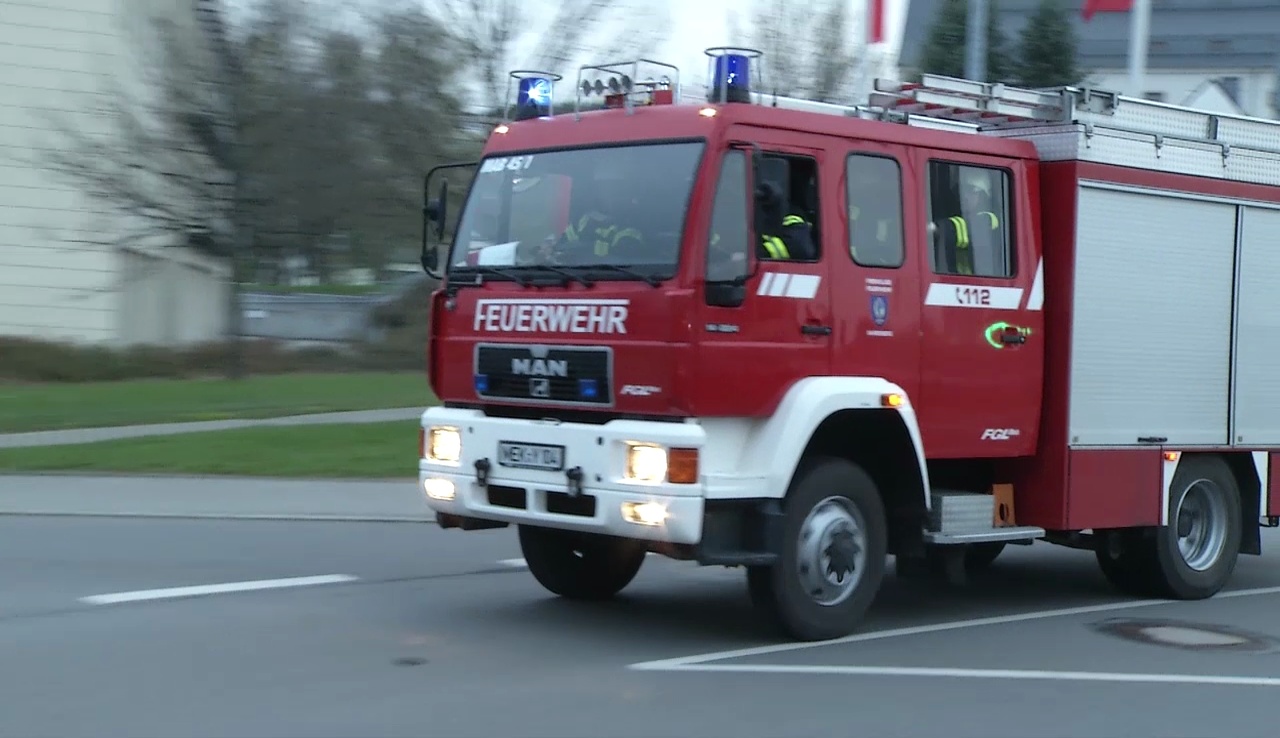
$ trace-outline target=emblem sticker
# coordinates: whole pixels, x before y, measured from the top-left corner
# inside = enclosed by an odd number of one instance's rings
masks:
[[[870,297],[870,311],[873,322],[878,326],[884,326],[887,321],[888,313],[888,304],[887,297],[881,294],[875,294]]]

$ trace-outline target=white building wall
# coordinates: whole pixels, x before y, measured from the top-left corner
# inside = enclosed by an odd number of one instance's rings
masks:
[[[1087,84],[1105,89],[1118,90],[1127,95],[1144,96],[1152,92],[1162,94],[1165,102],[1173,104],[1188,104],[1207,81],[1235,76],[1239,81],[1238,103],[1246,115],[1270,118],[1276,117],[1280,111],[1274,110],[1271,104],[1278,80],[1275,70],[1225,69],[1205,69],[1169,70],[1148,69],[1145,78],[1144,89],[1139,91],[1129,90],[1128,70],[1098,70],[1087,79]]]
[[[112,120],[102,112],[116,83],[136,92],[144,82],[141,72],[147,61],[129,53],[136,46],[128,36],[142,29],[142,13],[151,8],[190,13],[189,0],[39,0],[35,2],[0,2],[0,335],[16,335],[64,341],[113,344],[140,343],[164,344],[217,339],[227,322],[225,271],[220,264],[172,249],[122,243],[123,222],[107,212],[103,202],[87,197],[78,183],[50,170],[45,154],[65,145],[60,127],[70,125],[85,135],[110,136]],[[121,246],[150,251],[169,263],[160,268],[136,269],[137,258]]]

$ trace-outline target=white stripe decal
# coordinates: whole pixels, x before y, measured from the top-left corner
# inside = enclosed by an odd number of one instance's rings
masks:
[[[1037,266],[1033,284],[1028,296],[1027,309],[1033,311],[1039,311],[1043,309],[1044,286],[1043,281],[1043,258],[1041,258]]]
[[[1177,470],[1181,457],[1180,453],[1175,460],[1171,461],[1164,459],[1162,462],[1162,487],[1160,517],[1160,526],[1166,526],[1169,524],[1169,516],[1171,500],[1171,488],[1173,480]]]
[[[1253,462],[1260,481],[1259,500],[1259,518],[1265,518],[1271,514],[1268,508],[1269,495],[1268,491],[1269,477],[1269,453],[1265,451],[1253,451],[1252,456]]]
[[[786,292],[786,296],[795,298],[806,299],[812,299],[816,296],[820,282],[820,277],[816,275],[808,275],[796,274],[791,277]]]
[[[929,286],[925,301],[925,305],[934,306],[1004,310],[1018,310],[1021,304],[1024,291],[1020,288],[994,287],[978,284],[958,284],[934,283]]]
[[[817,275],[765,272],[762,277],[756,294],[760,296],[793,298],[798,299],[815,299],[821,283],[821,276]]]

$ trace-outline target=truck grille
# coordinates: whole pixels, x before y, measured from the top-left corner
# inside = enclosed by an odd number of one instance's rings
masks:
[[[612,374],[612,350],[607,347],[477,344],[475,353],[474,388],[480,398],[601,407],[611,406],[613,399]]]

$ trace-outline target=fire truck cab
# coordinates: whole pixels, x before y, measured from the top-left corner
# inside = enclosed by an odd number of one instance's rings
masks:
[[[428,372],[440,404],[423,412],[418,482],[441,527],[471,530],[515,525],[530,572],[548,591],[573,599],[609,598],[629,584],[650,552],[708,565],[744,566],[753,603],[794,639],[827,639],[854,631],[876,594],[892,554],[900,575],[938,574],[954,580],[991,563],[1006,545],[1044,541],[1094,551],[1103,574],[1124,593],[1175,598],[1208,598],[1227,584],[1239,553],[1260,553],[1260,529],[1280,516],[1280,384],[1271,377],[1280,352],[1280,294],[1266,287],[1280,277],[1280,123],[1215,115],[1089,89],[1028,90],[928,75],[911,85],[882,82],[866,104],[844,106],[779,97],[754,90],[758,51],[712,48],[707,95],[687,100],[675,67],[645,60],[580,69],[573,113],[552,114],[555,75],[518,72],[517,114],[494,130],[478,163],[437,168],[426,179],[423,266],[442,281],[431,302]],[[446,187],[436,191],[433,177],[474,170],[452,229]],[[593,94],[605,98],[603,109],[582,109]]]

